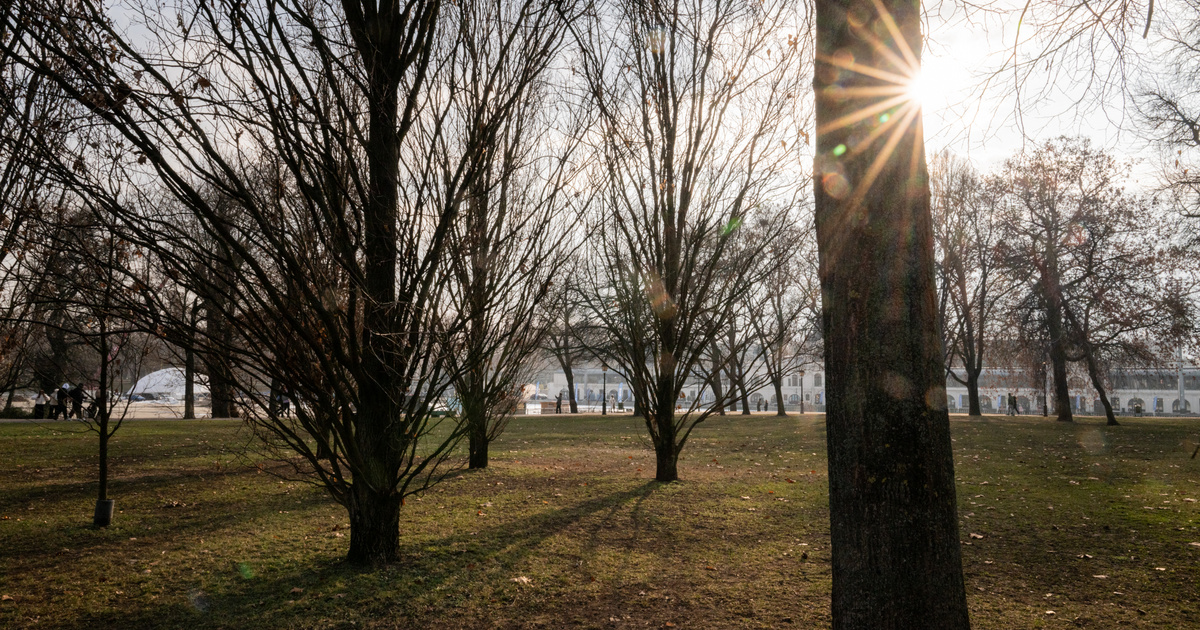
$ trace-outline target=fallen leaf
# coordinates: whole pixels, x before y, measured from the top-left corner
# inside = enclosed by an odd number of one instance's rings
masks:
[[[983,535],[975,533],[970,533],[969,536],[973,539],[983,539],[984,537]]]
[[[13,597],[9,595],[5,594],[5,595],[0,596],[0,601],[15,601]]]
[[[1158,571],[1166,571],[1166,568],[1162,567],[1155,567],[1155,570]]]
[[[511,579],[513,582],[524,585],[529,585],[533,582],[531,579],[525,576],[519,576]]]
[[[1094,578],[1101,579],[1106,579],[1109,577],[1106,575],[1100,574],[1102,575],[1093,575]]]
[[[1046,615],[1050,615],[1052,616],[1056,614],[1055,611],[1051,610],[1048,610],[1044,612]]]
[[[304,589],[300,587],[293,587],[290,592],[294,594],[298,594],[303,592]]]

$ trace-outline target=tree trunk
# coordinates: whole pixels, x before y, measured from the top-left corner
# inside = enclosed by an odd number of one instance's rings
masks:
[[[192,347],[190,346],[185,349],[185,364],[184,368],[185,374],[184,410],[183,415],[184,419],[195,419],[194,391],[195,369],[195,353]]]
[[[667,483],[677,481],[678,477],[677,463],[678,459],[678,450],[676,446],[676,435],[674,421],[674,408],[669,404],[659,405],[657,416],[654,420],[657,426],[657,438],[654,442],[656,461],[656,481]]]
[[[719,415],[723,416],[726,415],[725,406],[723,399],[723,390],[721,382],[721,360],[719,352],[714,345],[713,349],[712,380],[712,385],[715,401],[719,408]]]
[[[969,415],[978,417],[982,415],[979,388],[979,378],[981,370],[977,369],[967,368],[967,384],[969,404]]]
[[[952,450],[946,405],[944,360],[936,306],[930,202],[919,112],[911,102],[888,110],[888,120],[857,115],[884,97],[852,97],[891,86],[887,81],[833,65],[842,58],[890,73],[915,74],[917,69],[896,68],[891,60],[903,58],[901,52],[883,49],[878,36],[893,17],[900,36],[884,40],[910,46],[918,59],[921,45],[919,1],[883,0],[879,5],[861,1],[817,0],[816,95],[816,215],[825,347],[832,559],[832,613],[834,630],[967,629],[969,624],[961,562]],[[875,6],[891,17],[877,16]]]
[[[229,418],[236,417],[236,411],[234,407],[234,389],[233,376],[226,361],[222,359],[221,353],[226,352],[232,342],[232,328],[226,319],[223,298],[207,300],[204,308],[206,320],[206,332],[217,350],[204,353],[203,360],[208,376],[212,418]],[[218,285],[233,283],[218,278]]]
[[[569,399],[569,410],[571,414],[578,414],[578,407],[575,390],[573,371],[569,363],[563,366],[565,376],[566,376]]]
[[[1090,379],[1095,389],[1098,393],[1105,411],[1106,419],[1107,426],[1119,426],[1119,422],[1117,421],[1110,401],[1106,393],[1095,358],[1089,347],[1085,351],[1086,363]]]
[[[109,428],[110,412],[108,404],[109,392],[108,388],[110,364],[109,351],[105,319],[100,318],[99,352],[100,364],[97,394],[97,414],[96,421],[98,425],[99,450],[97,509],[94,514],[93,525],[98,527],[107,526],[108,522],[102,518],[100,507],[100,502],[107,500],[108,472],[108,446],[111,435]]]
[[[13,401],[15,393],[15,389],[10,389],[7,393],[5,406],[4,407],[5,411],[11,410],[13,405]]]
[[[1047,328],[1050,346],[1049,351],[1054,382],[1057,421],[1073,422],[1067,378],[1067,356],[1061,297],[1061,292],[1058,286],[1056,251],[1053,247],[1048,247],[1046,255],[1047,263],[1045,274],[1042,280],[1047,309]]]
[[[395,561],[398,557],[399,539],[398,521],[402,501],[398,494],[390,493],[386,494],[373,492],[356,483],[349,494],[350,499],[347,508],[351,525],[350,544],[347,560],[352,563],[364,565],[377,565]]]
[[[488,418],[486,412],[486,405],[479,398],[475,399],[468,403],[464,401],[463,410],[468,429],[468,449],[469,453],[468,464],[469,469],[480,469],[487,468],[489,453]],[[480,396],[475,391],[471,396]]]
[[[782,389],[782,375],[777,374],[772,378],[777,407],[777,416],[782,417],[788,417],[784,406],[784,399]]]
[[[737,367],[738,383],[742,408],[742,415],[751,415],[751,412],[749,408],[749,398],[747,389],[745,385],[745,380],[742,367],[739,363]]]

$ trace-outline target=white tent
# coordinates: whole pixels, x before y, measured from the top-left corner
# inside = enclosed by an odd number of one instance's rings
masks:
[[[184,369],[171,367],[159,370],[143,376],[126,394],[152,394],[158,397],[167,397],[183,399],[186,380]],[[209,390],[205,384],[208,378],[196,373],[193,380],[193,390],[195,395],[207,394]]]

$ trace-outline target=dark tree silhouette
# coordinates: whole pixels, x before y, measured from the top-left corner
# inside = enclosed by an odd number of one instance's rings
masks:
[[[919,105],[906,94],[907,85],[920,69],[921,46],[919,1],[843,2],[817,1],[816,146],[816,222],[823,304],[833,581],[832,606],[834,629],[969,628],[961,562],[952,449],[946,405],[944,361],[937,312],[929,194]]]

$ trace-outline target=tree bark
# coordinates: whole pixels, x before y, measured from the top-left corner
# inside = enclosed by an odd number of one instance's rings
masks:
[[[1119,426],[1119,422],[1117,421],[1110,401],[1106,393],[1100,371],[1091,348],[1085,348],[1085,358],[1089,376],[1094,388],[1098,393],[1106,414],[1106,424],[1109,426]]]
[[[981,370],[970,367],[966,368],[967,374],[967,384],[969,404],[969,415],[978,417],[982,415],[979,388],[979,378]]]
[[[185,351],[185,365],[184,369],[185,373],[184,409],[183,416],[184,419],[195,419],[195,400],[194,391],[195,369],[195,352],[190,345]]]
[[[780,417],[788,417],[784,406],[784,399],[782,389],[782,375],[777,374],[772,378],[775,394],[777,410],[776,415]]]
[[[740,393],[742,411],[742,415],[751,415],[751,412],[749,408],[749,398],[747,389],[745,385],[745,380],[740,363],[737,369],[738,381],[738,386]]]
[[[398,557],[399,541],[398,521],[402,501],[398,494],[392,493],[378,493],[367,489],[365,484],[357,483],[353,486],[347,508],[351,524],[350,546],[347,558],[350,563],[365,565],[377,565],[395,561]]]
[[[882,50],[877,34],[898,28],[893,46],[910,46],[916,60],[920,54],[920,4],[912,0],[854,1],[818,0],[816,92],[816,219],[823,304],[832,553],[832,613],[834,630],[969,629],[961,561],[952,450],[946,405],[944,360],[936,306],[930,202],[919,111],[913,103],[888,109],[888,117],[858,115],[882,98],[847,96],[893,84],[851,70],[845,59],[889,73],[915,74],[916,68],[897,68],[891,60],[905,57],[899,50]]]
[[[572,414],[578,414],[578,405],[575,390],[573,371],[569,366],[563,369],[567,380],[569,407],[569,412]]]
[[[714,344],[713,349],[712,378],[712,387],[715,399],[715,403],[719,406],[719,415],[723,416],[726,415],[722,384],[721,383],[722,362],[719,351]]]
[[[678,450],[675,443],[676,435],[674,421],[674,409],[660,403],[655,421],[657,425],[657,431],[651,433],[658,436],[654,443],[656,458],[656,481],[666,483],[678,481]]]
[[[1067,357],[1065,328],[1063,319],[1061,290],[1058,284],[1057,252],[1053,245],[1053,239],[1048,238],[1045,268],[1042,279],[1044,296],[1046,301],[1047,329],[1049,337],[1049,352],[1053,376],[1057,421],[1073,422],[1067,378]]]
[[[488,467],[489,459],[489,441],[486,435],[486,426],[481,426],[477,423],[471,425],[469,436],[469,460],[468,465],[469,469],[482,469]]]

